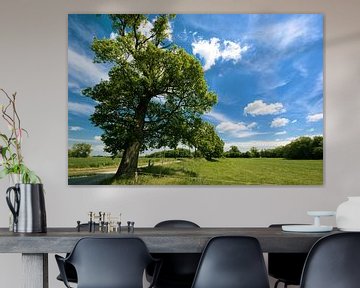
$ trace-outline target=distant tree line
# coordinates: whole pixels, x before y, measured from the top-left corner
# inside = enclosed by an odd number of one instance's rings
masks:
[[[192,153],[189,149],[179,148],[178,149],[174,149],[161,151],[152,153],[146,156],[146,157],[151,158],[192,158],[195,156],[193,151]]]
[[[225,152],[223,152],[218,149],[211,154],[209,149],[206,156],[203,155],[201,149],[192,151],[190,149],[180,148],[155,152],[146,156],[150,158],[198,158],[203,157],[207,159],[224,157],[229,158],[274,158],[297,159],[323,159],[323,136],[316,136],[314,137],[299,137],[286,145],[270,149],[263,149],[259,150],[255,147],[252,147],[249,151],[241,152],[237,146],[231,146],[229,150]]]
[[[92,150],[92,146],[90,144],[84,143],[76,143],[78,144],[74,144],[69,150],[68,148],[68,157],[84,158],[89,157]]]
[[[244,152],[240,152],[237,146],[231,146],[229,151],[224,152],[224,157],[231,158],[274,158],[297,159],[323,159],[323,136],[316,136],[314,137],[300,137],[294,140],[288,144],[284,146],[280,146],[272,149],[265,149],[259,150],[253,146],[249,151]]]

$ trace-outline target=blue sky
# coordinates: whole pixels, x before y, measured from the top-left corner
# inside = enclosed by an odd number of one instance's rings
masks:
[[[203,118],[214,125],[218,134],[225,141],[225,151],[232,145],[238,146],[242,152],[248,150],[253,146],[263,149],[284,145],[299,136],[323,135],[323,16],[319,14],[200,14],[179,14],[171,23],[169,29],[171,41],[185,49],[201,61],[209,88],[218,95],[218,103]],[[102,154],[103,144],[100,139],[102,131],[91,124],[89,117],[94,111],[94,101],[82,95],[80,90],[93,85],[106,78],[110,66],[93,63],[93,54],[90,48],[93,37],[108,38],[115,35],[107,16],[83,15],[71,14],[68,18],[68,138],[69,146],[75,143],[84,142],[93,145],[93,154]],[[141,30],[146,34],[152,26],[151,19]]]

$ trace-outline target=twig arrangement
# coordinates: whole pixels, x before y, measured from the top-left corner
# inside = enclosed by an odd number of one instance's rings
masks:
[[[0,155],[1,159],[0,164],[3,168],[0,172],[0,178],[3,178],[7,175],[17,174],[21,176],[19,180],[23,183],[37,183],[41,182],[39,177],[24,164],[21,148],[22,140],[24,133],[28,136],[28,132],[25,129],[21,127],[21,121],[16,108],[16,93],[9,95],[4,89],[0,88],[0,92],[4,95],[7,101],[6,105],[0,105],[1,109],[1,116],[5,121],[9,129],[9,136],[1,132],[0,135],[0,139],[3,145],[0,144]]]

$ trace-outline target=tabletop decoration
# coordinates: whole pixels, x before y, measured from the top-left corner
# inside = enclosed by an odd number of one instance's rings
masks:
[[[28,135],[28,133],[21,125],[21,120],[16,108],[16,93],[9,95],[5,90],[1,89],[0,90],[5,96],[8,103],[4,104],[0,104],[1,112],[2,117],[8,127],[8,133],[0,131],[0,139],[2,142],[0,145],[1,152],[0,157],[2,169],[0,172],[0,179],[9,175],[14,183],[40,183],[41,181],[39,177],[24,164],[24,160],[21,149],[22,142],[24,135]]]
[[[25,165],[22,153],[22,141],[25,135],[29,134],[22,126],[21,120],[16,107],[16,93],[8,94],[4,89],[0,88],[0,92],[5,98],[5,104],[0,104],[1,116],[8,128],[6,132],[0,131],[0,165],[1,169],[0,174],[0,180],[8,175],[12,184],[6,191],[6,200],[12,215],[12,219],[9,224],[10,231],[25,233],[40,232],[46,232],[47,228],[46,223],[46,217],[44,193],[43,185],[39,176]]]
[[[336,216],[336,220],[337,226],[340,230],[345,231],[360,231],[360,196],[351,196],[353,197],[348,197],[348,200],[342,203],[337,207]]]
[[[336,216],[336,212],[332,211],[309,211],[306,213],[310,216],[314,217],[314,221],[313,224],[290,225],[282,225],[282,230],[288,232],[315,232],[313,233],[322,232],[329,232],[333,230],[333,227],[328,225],[321,225],[320,222],[320,217],[332,216]]]

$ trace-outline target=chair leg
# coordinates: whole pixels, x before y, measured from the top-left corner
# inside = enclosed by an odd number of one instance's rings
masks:
[[[277,280],[274,285],[274,288],[277,288],[279,284],[280,283],[284,283],[284,286],[282,287],[287,288],[288,287],[287,283],[280,280]]]

